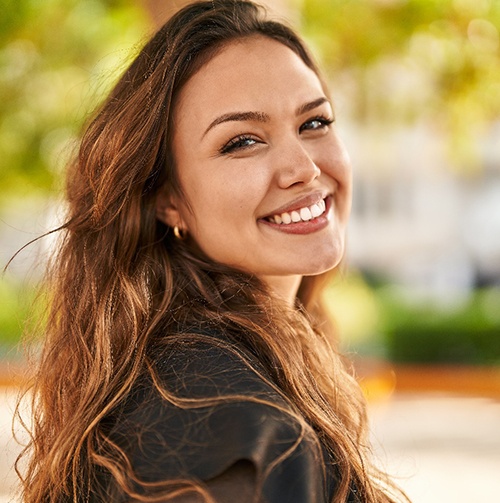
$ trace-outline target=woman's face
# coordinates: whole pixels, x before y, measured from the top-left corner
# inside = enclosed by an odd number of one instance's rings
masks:
[[[345,229],[350,208],[351,170],[348,156],[332,124],[333,111],[317,76],[292,50],[273,40],[258,35],[229,43],[195,74],[182,89],[174,113],[173,153],[184,198],[172,196],[169,201],[158,204],[158,217],[171,226],[178,225],[186,230],[205,254],[214,260],[254,274],[270,284],[282,283],[284,279],[318,274],[337,265],[343,253]]]

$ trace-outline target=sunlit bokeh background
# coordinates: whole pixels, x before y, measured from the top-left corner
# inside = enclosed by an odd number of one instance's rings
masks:
[[[499,481],[470,480],[472,500],[462,486],[450,499],[441,495],[447,476],[431,477],[446,464],[439,458],[417,458],[423,447],[410,423],[424,406],[432,439],[444,438],[449,420],[474,430],[474,411],[483,410],[483,432],[493,432],[492,424],[500,424],[500,138],[500,0],[266,0],[268,7],[297,27],[310,44],[332,87],[338,126],[354,165],[354,196],[346,271],[328,288],[325,299],[335,319],[343,348],[353,356],[380,433],[399,457],[410,451],[416,467],[403,475],[423,482],[401,481],[418,503],[441,501],[491,501],[489,494],[500,494]],[[20,247],[56,226],[62,215],[61,195],[65,164],[74,151],[81,126],[149,35],[185,0],[4,0],[0,22],[0,261],[2,268]],[[34,243],[16,257],[0,281],[0,381],[12,385],[23,355],[18,346],[25,321],[34,316],[31,307],[34,290],[54,240],[50,236]],[[447,464],[487,479],[494,463],[500,468],[500,436],[470,440],[478,448],[487,442],[491,451],[463,451],[478,464],[462,468],[451,450]],[[398,445],[388,430],[400,432],[401,441]],[[452,439],[460,444],[464,434],[457,431]],[[409,445],[405,432],[413,434],[414,444]]]

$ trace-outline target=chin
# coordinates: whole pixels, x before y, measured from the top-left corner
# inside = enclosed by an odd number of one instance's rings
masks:
[[[319,253],[314,256],[312,260],[308,261],[307,266],[301,274],[307,276],[318,275],[333,269],[339,265],[343,258],[344,254],[344,248],[342,244],[338,244],[326,253]],[[302,268],[304,269],[304,263],[302,263]]]
[[[302,267],[296,273],[305,276],[315,276],[329,271],[333,269],[338,266],[341,262],[344,254],[338,254],[340,255],[331,256],[327,259],[323,261],[312,264],[308,264],[308,266],[304,268],[302,263]]]

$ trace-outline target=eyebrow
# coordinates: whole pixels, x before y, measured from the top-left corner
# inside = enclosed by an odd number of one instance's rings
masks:
[[[245,121],[268,122],[270,119],[270,115],[260,112],[247,111],[249,112],[237,112],[224,114],[214,120],[208,127],[205,131],[203,135],[204,137],[208,132],[209,130],[220,124],[225,122],[238,121]]]
[[[232,112],[221,115],[211,122],[203,134],[204,136],[213,128],[222,123],[229,122],[245,121],[266,122],[270,121],[270,116],[266,113],[254,111],[247,111],[245,112]],[[296,113],[297,116],[301,115],[310,111],[329,101],[326,97],[321,97],[312,101],[302,105],[297,108]]]
[[[326,97],[322,96],[322,97],[300,106],[296,111],[296,115],[298,116],[313,110],[314,109],[324,104],[325,103],[329,103],[329,101]]]

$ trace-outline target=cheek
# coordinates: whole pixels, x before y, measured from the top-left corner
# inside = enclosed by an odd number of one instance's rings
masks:
[[[318,162],[322,171],[326,174],[335,179],[338,183],[348,187],[351,181],[351,165],[349,156],[344,147],[335,142],[326,148],[320,149],[317,154]]]
[[[269,184],[265,163],[258,163],[252,160],[244,160],[240,159],[217,164],[213,166],[207,165],[206,173],[197,177],[198,191],[205,199],[210,199],[218,207],[225,207],[229,210],[244,209],[254,211],[267,192]]]
[[[251,176],[251,170],[225,170],[220,166],[211,166],[208,162],[203,171],[199,170],[191,176],[186,176],[180,180],[191,211],[186,216],[186,222],[195,234],[206,236],[208,232],[216,232],[215,227],[221,232],[229,227],[250,225],[256,221],[255,217],[259,203],[265,190],[262,180],[257,176]]]
[[[322,150],[317,158],[318,164],[323,174],[331,179],[335,182],[335,203],[337,207],[337,211],[341,219],[341,223],[345,224],[350,214],[352,191],[352,170],[349,156],[347,152],[344,148],[333,144],[330,148]]]

